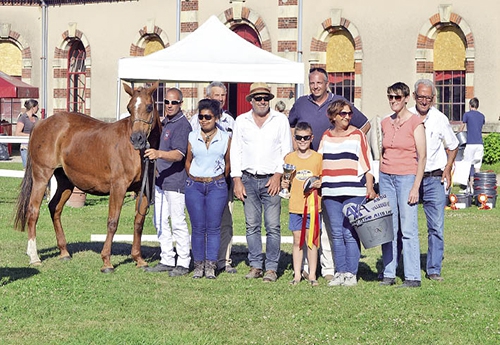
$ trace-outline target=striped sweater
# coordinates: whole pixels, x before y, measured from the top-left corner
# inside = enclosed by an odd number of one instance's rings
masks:
[[[318,152],[323,154],[322,187],[322,197],[335,196],[366,196],[366,179],[365,174],[371,170],[371,155],[367,140],[363,132],[358,129],[356,129],[345,136],[339,137],[332,136],[329,129],[323,134]]]

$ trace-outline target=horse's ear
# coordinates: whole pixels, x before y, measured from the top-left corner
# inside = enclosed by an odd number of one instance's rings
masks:
[[[128,85],[124,83],[123,84],[124,88],[128,95],[129,94],[131,96],[133,95],[133,91],[131,87]]]
[[[151,85],[148,89],[148,93],[150,93],[150,94],[154,92],[158,87],[159,85],[159,81],[157,81]]]

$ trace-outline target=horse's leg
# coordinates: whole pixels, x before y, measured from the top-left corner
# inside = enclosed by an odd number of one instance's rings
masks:
[[[141,252],[141,244],[143,229],[145,218],[146,213],[148,209],[148,201],[146,196],[140,193],[137,197],[136,204],[136,213],[134,221],[134,231],[133,242],[131,251],[131,255],[136,264],[138,268],[143,268],[148,266],[147,262],[143,258]]]
[[[109,204],[108,218],[107,225],[107,233],[105,241],[101,253],[101,257],[103,261],[103,265],[100,272],[106,273],[110,273],[114,272],[114,268],[110,261],[112,241],[117,229],[122,206],[123,206],[123,202],[126,192],[126,186],[112,186],[110,191]]]
[[[57,181],[57,188],[55,193],[49,204],[49,209],[51,216],[56,236],[57,245],[60,251],[60,256],[58,257],[62,260],[69,260],[71,257],[67,249],[67,243],[61,221],[61,216],[64,205],[71,195],[74,187],[62,169],[60,168],[53,171]]]
[[[40,208],[45,192],[46,185],[52,173],[38,168],[37,171],[33,171],[33,178],[31,192],[28,209],[27,224],[28,222],[28,236],[27,255],[29,256],[31,265],[40,265],[41,261],[37,253],[36,236],[36,226],[39,216]]]

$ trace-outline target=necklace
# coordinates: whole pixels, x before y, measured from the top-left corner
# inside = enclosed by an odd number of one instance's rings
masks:
[[[213,135],[214,135],[217,130],[217,128],[215,128],[212,132],[208,133],[203,133],[205,137],[205,143],[208,143]]]

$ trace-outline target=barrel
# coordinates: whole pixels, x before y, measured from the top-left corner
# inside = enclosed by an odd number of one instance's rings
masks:
[[[496,204],[497,192],[497,182],[496,173],[488,171],[486,172],[478,172],[474,173],[473,190],[473,199],[478,207],[480,204],[477,197],[481,194],[485,194],[488,198],[487,205],[494,209]]]

